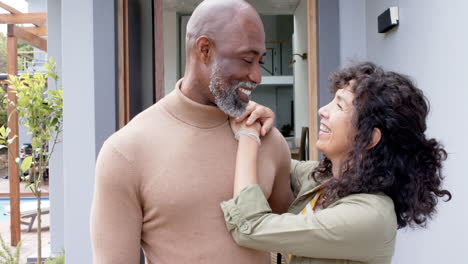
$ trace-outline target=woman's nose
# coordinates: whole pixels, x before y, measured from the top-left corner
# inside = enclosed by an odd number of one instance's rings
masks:
[[[323,118],[328,118],[328,113],[327,106],[329,105],[324,105],[326,106],[322,106],[319,110],[318,112],[320,117]]]

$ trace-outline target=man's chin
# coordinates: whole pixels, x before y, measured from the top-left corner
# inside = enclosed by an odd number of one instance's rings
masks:
[[[218,108],[224,112],[227,115],[231,117],[236,118],[241,116],[245,113],[246,109],[246,107],[241,108],[243,109],[237,108],[229,108],[219,107],[218,105]]]

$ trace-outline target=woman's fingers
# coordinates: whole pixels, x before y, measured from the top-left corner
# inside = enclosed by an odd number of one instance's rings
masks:
[[[246,123],[247,125],[251,125],[258,121],[262,125],[261,132],[261,136],[265,136],[272,128],[274,123],[275,116],[274,112],[270,109],[262,105],[257,105],[255,109],[250,115]]]
[[[269,108],[265,106],[258,104],[253,101],[250,101],[246,108],[246,109],[243,115],[235,119],[235,123],[241,123],[247,119],[245,125],[250,126],[256,122],[258,122],[261,124],[261,128],[260,132],[261,136],[265,136],[272,128],[275,120],[275,115],[273,111]]]
[[[249,102],[244,113],[244,114],[239,117],[234,120],[239,123],[245,120],[256,108],[257,104],[253,101],[249,101]]]
[[[265,112],[263,108],[256,108],[250,115],[247,120],[246,124],[248,125],[252,125],[253,124],[257,121],[261,121],[260,120],[258,120],[262,118],[262,114],[266,114],[263,112]]]
[[[272,129],[274,121],[274,115],[273,118],[267,118],[263,124],[262,125],[261,132],[261,136],[264,136]]]

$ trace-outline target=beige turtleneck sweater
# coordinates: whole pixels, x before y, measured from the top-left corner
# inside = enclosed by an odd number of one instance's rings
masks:
[[[198,104],[181,94],[179,80],[175,90],[159,102],[136,116],[130,123],[110,137],[101,148],[96,167],[95,190],[91,216],[91,231],[95,264],[124,264],[139,263],[139,248],[143,248],[148,263],[172,264],[177,263],[256,263],[269,263],[269,254],[236,245],[226,228],[223,213],[218,204],[232,197],[237,142],[234,138],[226,115],[217,107]],[[273,209],[284,213],[292,200],[289,181],[290,157],[288,146],[278,131],[274,129],[263,139],[259,154],[259,176],[260,184]]]

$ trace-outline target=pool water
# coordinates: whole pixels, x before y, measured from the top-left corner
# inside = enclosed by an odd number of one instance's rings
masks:
[[[5,206],[9,206],[10,204],[10,198],[0,198],[0,222],[11,219],[9,215],[4,215],[5,210],[4,209]],[[20,204],[26,202],[36,201],[36,198],[20,198]],[[49,198],[45,197],[40,199],[45,201],[49,200]]]

